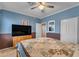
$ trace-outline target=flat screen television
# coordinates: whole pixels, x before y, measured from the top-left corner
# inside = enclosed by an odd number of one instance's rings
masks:
[[[20,36],[27,35],[31,35],[31,26],[20,25],[12,24],[12,36]]]

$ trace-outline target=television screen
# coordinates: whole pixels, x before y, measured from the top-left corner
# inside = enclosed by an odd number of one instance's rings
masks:
[[[27,35],[31,35],[31,26],[19,25],[12,24],[12,36],[18,36]]]

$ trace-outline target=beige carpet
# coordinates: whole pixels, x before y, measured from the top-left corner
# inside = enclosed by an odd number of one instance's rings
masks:
[[[14,48],[6,48],[8,49],[4,49],[0,50],[0,57],[16,57],[16,49]]]

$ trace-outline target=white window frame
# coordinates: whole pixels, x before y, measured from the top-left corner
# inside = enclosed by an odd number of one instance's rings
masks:
[[[54,34],[55,31],[55,20],[50,20],[49,22],[48,20],[48,32],[53,32]],[[54,28],[54,31],[49,31],[49,27],[50,27]],[[54,22],[54,25],[50,25],[49,23],[52,22]]]

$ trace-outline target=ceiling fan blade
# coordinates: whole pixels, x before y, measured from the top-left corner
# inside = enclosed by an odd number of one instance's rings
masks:
[[[40,4],[46,7],[50,8],[54,8],[54,6],[48,5],[46,5],[46,3],[39,2]]]
[[[41,5],[37,5],[37,6],[30,8],[33,9],[34,9],[40,6]]]
[[[40,2],[38,3],[42,5],[42,2]]]
[[[36,6],[37,7],[33,7],[30,9],[34,9],[38,7]]]
[[[47,5],[46,7],[50,8],[54,8],[54,6],[51,6]]]

